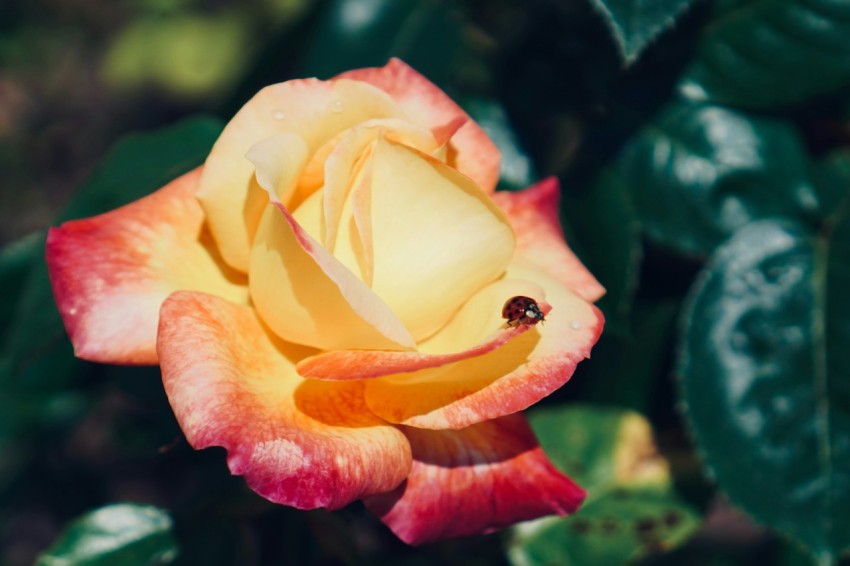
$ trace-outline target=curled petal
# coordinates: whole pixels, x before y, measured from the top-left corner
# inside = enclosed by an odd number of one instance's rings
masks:
[[[522,191],[516,192],[498,192],[493,195],[493,199],[506,214],[517,235],[516,255],[529,263],[547,271],[585,300],[592,302],[598,300],[606,291],[575,255],[565,242],[559,219],[559,186],[557,178],[550,177]]]
[[[157,364],[156,337],[159,306],[172,291],[183,289],[199,290],[219,295],[235,302],[247,302],[246,278],[223,265],[203,224],[203,212],[194,195],[200,173],[197,168],[145,198],[108,213],[86,219],[71,221],[50,230],[47,242],[47,262],[56,301],[77,356],[88,360],[107,363]]]
[[[242,475],[253,490],[271,501],[300,508],[339,508],[357,499],[394,489],[408,474],[411,464],[410,446],[401,432],[373,416],[363,404],[362,384],[356,382],[334,383],[304,380],[295,373],[294,363],[309,350],[282,342],[267,331],[249,306],[238,306],[206,294],[179,292],[171,296],[162,306],[158,346],[164,386],[175,415],[190,444],[197,449],[220,445],[228,451],[228,464],[233,474]]]
[[[379,138],[373,156],[368,204],[369,213],[361,216],[370,219],[373,254],[372,289],[392,308],[417,340],[422,340],[444,325],[468,298],[501,275],[512,257],[514,248],[514,234],[502,212],[480,188],[455,170],[406,146]]]
[[[212,233],[220,247],[225,261],[236,269],[247,272],[253,236],[263,209],[246,205],[254,177],[254,165],[244,157],[251,147],[259,141],[284,133],[299,137],[306,145],[307,155],[312,155],[326,142],[339,133],[367,119],[401,117],[403,113],[386,93],[366,83],[346,80],[328,81],[306,79],[290,81],[264,88],[247,103],[226,126],[207,159],[198,196],[208,217]]]
[[[459,119],[466,120],[453,136],[451,143],[454,150],[448,163],[471,178],[488,193],[494,190],[499,178],[500,154],[496,146],[483,130],[453,101],[434,84],[400,60],[393,58],[384,67],[353,70],[342,74],[338,78],[348,78],[369,83],[390,94],[410,119],[439,132],[447,124]]]
[[[526,282],[501,280],[490,285],[468,301],[439,334],[420,345],[420,351],[397,352],[382,350],[339,350],[321,353],[304,359],[296,367],[300,375],[311,378],[337,380],[366,379],[438,367],[487,354],[496,350],[531,329],[530,325],[507,326],[504,319],[500,318],[502,305],[508,298],[518,295],[535,297],[544,316],[550,312],[551,306],[542,299],[544,293],[540,287]],[[488,335],[480,338],[483,330],[496,329]]]
[[[268,207],[258,230],[250,264],[250,293],[258,313],[277,335],[286,340],[323,349],[367,348],[396,350],[413,348],[415,343],[402,323],[383,301],[357,277],[305,232],[282,204],[274,203]]]
[[[413,467],[407,480],[393,492],[366,499],[366,505],[400,538],[411,545],[440,539],[490,532],[519,522],[550,514],[567,515],[576,511],[585,497],[585,492],[571,480],[554,468],[539,446],[523,415],[517,414],[456,431],[431,431],[405,429],[413,450]]]
[[[604,320],[599,310],[565,287],[551,275],[539,269],[512,265],[507,272],[507,278],[537,283],[545,290],[546,301],[553,306],[544,323],[540,323],[490,353],[437,368],[373,379],[367,382],[366,399],[368,405],[375,414],[391,422],[422,428],[439,429],[458,429],[523,410],[555,391],[570,379],[577,364],[586,358],[601,333]]]

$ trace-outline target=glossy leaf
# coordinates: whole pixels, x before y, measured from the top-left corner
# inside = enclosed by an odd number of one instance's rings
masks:
[[[685,253],[707,254],[737,228],[756,219],[772,216],[805,216],[817,209],[817,199],[810,184],[805,150],[796,131],[789,123],[771,118],[751,116],[722,107],[678,102],[667,107],[654,119],[624,148],[619,164],[620,175],[630,184],[643,225],[648,235],[665,245]]]
[[[172,563],[178,553],[178,547],[173,532],[173,522],[167,512],[155,507],[130,504],[118,504],[101,508],[87,514],[71,523],[49,550],[42,554],[37,561],[37,566],[137,566]]]
[[[850,283],[850,223],[846,198],[818,232],[806,225],[784,220],[758,222],[744,228],[718,248],[693,291],[685,321],[680,364],[682,395],[692,428],[706,464],[733,502],[762,524],[781,530],[807,545],[823,564],[850,546],[850,371],[847,346],[850,341],[850,306],[846,291]]]
[[[648,553],[668,549],[686,540],[699,525],[699,517],[673,493],[667,462],[657,453],[649,423],[637,413],[611,408],[573,406],[568,408],[531,411],[530,421],[544,449],[558,467],[566,472],[588,491],[588,499],[576,514],[566,519],[547,518],[521,525],[515,529],[509,552],[510,559],[515,565],[578,564],[620,564]]]
[[[590,0],[592,4],[602,16],[610,30],[624,61],[628,64],[634,62],[643,50],[664,31],[674,25],[678,16],[692,4],[695,0],[654,0],[650,2],[643,2],[639,0]]]
[[[773,0],[764,2],[749,1],[717,3],[721,8],[705,29],[696,60],[685,74],[680,85],[680,92],[695,100],[707,100],[741,107],[768,108],[792,103],[845,86],[850,82],[850,4],[844,0]]]

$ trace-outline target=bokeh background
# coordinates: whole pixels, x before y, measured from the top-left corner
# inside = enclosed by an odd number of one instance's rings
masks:
[[[0,0],[0,429],[0,564],[29,564],[535,564],[837,564],[850,544],[850,311],[846,290],[850,280],[850,4],[843,0],[661,0],[644,3],[621,0],[124,0]],[[500,189],[515,190],[554,174],[563,186],[562,214],[568,241],[610,292],[600,303],[608,321],[602,340],[566,386],[531,412],[532,424],[554,462],[591,492],[587,504],[572,518],[540,521],[488,535],[407,548],[358,503],[336,513],[296,511],[267,503],[226,473],[223,450],[191,451],[172,417],[155,368],[118,368],[75,361],[51,299],[42,257],[45,227],[127,203],[202,162],[222,126],[260,87],[292,78],[328,77],[352,68],[383,65],[398,56],[441,87],[483,125],[504,152]]]

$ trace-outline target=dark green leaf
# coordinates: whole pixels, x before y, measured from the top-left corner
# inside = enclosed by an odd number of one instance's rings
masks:
[[[517,565],[577,564],[620,564],[649,552],[672,548],[688,538],[699,524],[699,517],[672,492],[667,462],[657,453],[648,422],[636,413],[613,408],[571,406],[566,408],[531,411],[530,420],[543,448],[557,466],[573,478],[588,491],[588,498],[576,514],[566,519],[548,518],[521,525],[515,529],[509,552],[510,559]]]
[[[821,216],[826,217],[836,210],[850,192],[850,149],[840,149],[829,154],[815,164],[813,175],[813,182],[820,204]]]
[[[302,75],[328,78],[344,71],[361,67],[382,66],[392,57],[399,57],[437,84],[446,84],[453,68],[457,64],[462,40],[461,28],[462,16],[459,4],[437,0],[331,0],[325,8],[302,66]]]
[[[695,0],[654,0],[649,2],[637,0],[590,0],[593,6],[601,13],[613,36],[622,57],[627,64],[634,62],[646,46],[665,30],[673,26],[677,17],[692,4]]]
[[[847,85],[850,80],[850,4],[845,0],[769,0],[765,1],[727,2],[705,29],[697,59],[683,77],[680,87],[682,93],[695,100],[706,100],[743,107],[767,108],[799,101]]]
[[[663,371],[668,363],[676,317],[679,309],[678,301],[667,300],[659,303],[635,305],[630,330],[627,334],[604,332],[593,351],[592,363],[580,366],[574,379],[581,383],[580,398],[586,402],[615,405],[628,408],[647,415],[656,409],[658,386],[662,378],[668,377]]]
[[[118,142],[105,157],[94,173],[82,186],[58,220],[62,221],[102,213],[141,198],[182,174],[203,163],[223,127],[219,120],[211,117],[195,117],[158,131],[133,134],[127,136]]]
[[[4,339],[10,322],[25,281],[34,263],[43,257],[45,237],[43,233],[34,233],[4,247],[0,252],[0,289],[4,290],[0,300],[0,344]]]
[[[818,233],[804,225],[785,220],[760,221],[742,229],[716,251],[693,292],[685,321],[681,361],[682,395],[697,443],[703,452],[705,462],[729,497],[758,521],[785,532],[807,545],[821,561],[833,559],[850,544],[850,391],[850,302],[846,291],[850,284],[850,224],[846,201]]]
[[[178,554],[178,547],[173,534],[173,522],[166,512],[156,507],[128,504],[118,504],[101,508],[87,514],[71,523],[49,550],[40,556],[37,562],[37,566],[139,566],[171,563]]]
[[[500,175],[499,188],[507,190],[521,190],[534,183],[537,179],[532,160],[528,154],[521,145],[512,127],[504,107],[498,101],[476,98],[470,98],[460,101],[465,111],[480,125],[497,146],[501,153]]]
[[[622,335],[628,334],[628,318],[640,268],[642,253],[638,217],[627,186],[616,174],[604,169],[591,186],[582,192],[566,192],[561,205],[565,228],[568,234],[568,242],[588,268],[606,289],[606,295],[598,302],[606,317],[606,329]]]
[[[810,215],[817,207],[817,198],[809,182],[806,152],[795,129],[789,124],[779,120],[752,116],[717,106],[678,102],[669,106],[645,127],[624,149],[619,165],[620,174],[632,187],[640,216],[647,234],[665,245],[686,253],[707,254],[737,228],[756,219],[777,215]]]

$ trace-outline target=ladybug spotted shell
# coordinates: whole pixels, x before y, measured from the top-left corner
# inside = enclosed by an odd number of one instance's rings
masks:
[[[507,326],[516,327],[522,325],[533,325],[545,321],[545,317],[536,301],[530,297],[522,296],[516,296],[507,300],[502,309],[502,317],[507,319]]]

